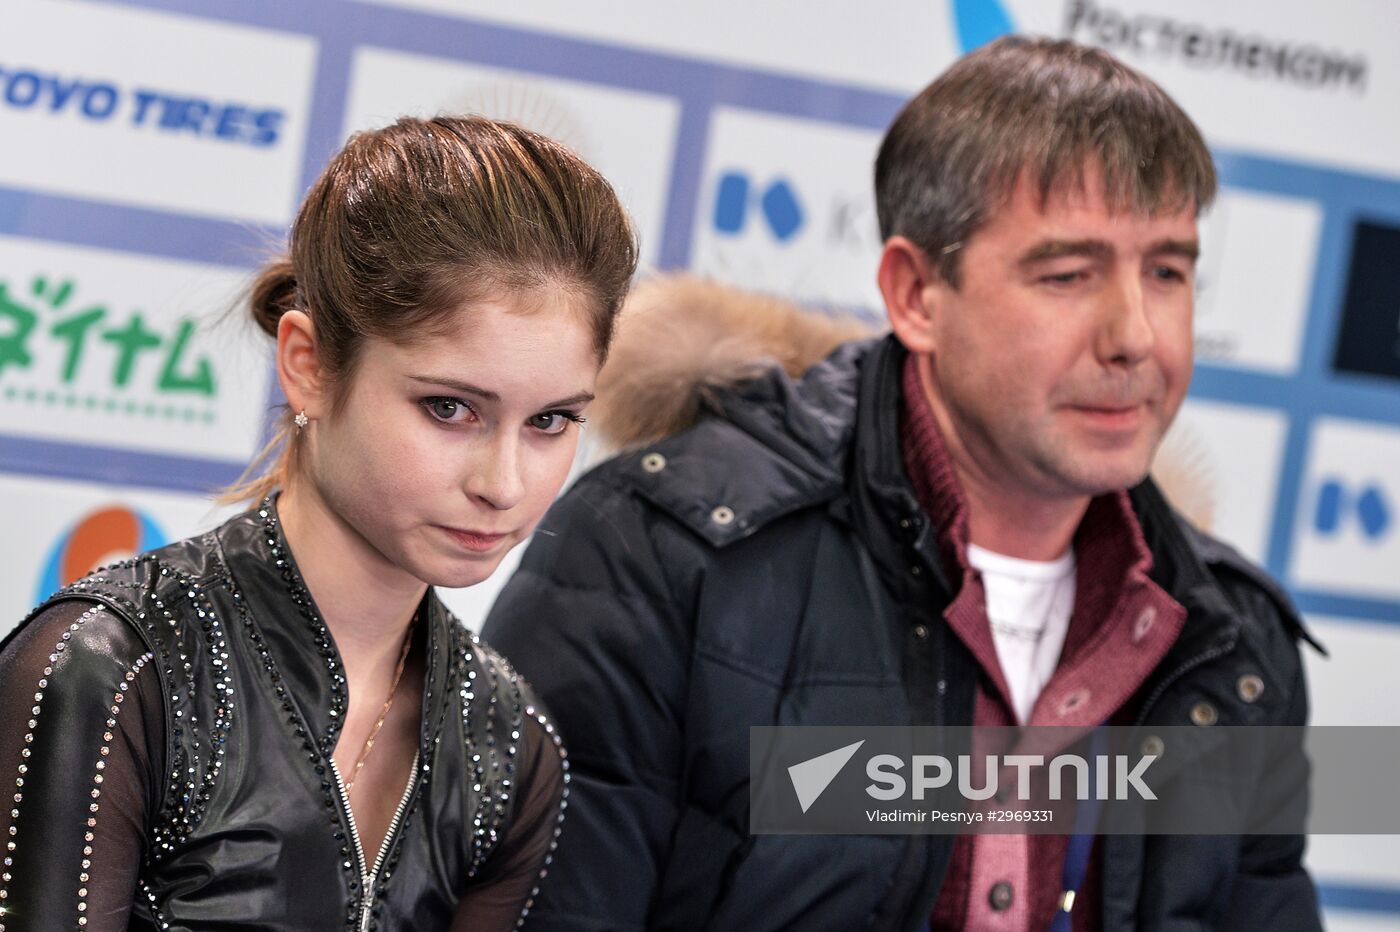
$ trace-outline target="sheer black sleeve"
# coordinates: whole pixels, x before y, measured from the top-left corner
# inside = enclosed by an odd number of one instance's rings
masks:
[[[531,715],[525,715],[521,728],[516,809],[497,849],[491,854],[478,883],[470,887],[459,903],[452,927],[453,932],[490,932],[515,929],[526,914],[545,875],[560,822],[565,791],[564,756],[553,733]]]
[[[63,928],[99,932],[126,931],[145,845],[147,817],[158,805],[159,770],[163,767],[163,703],[156,669],[139,636],[109,610],[89,602],[71,601],[55,604],[22,627],[0,651],[0,784],[4,805],[0,809],[0,910],[0,932],[43,932]]]

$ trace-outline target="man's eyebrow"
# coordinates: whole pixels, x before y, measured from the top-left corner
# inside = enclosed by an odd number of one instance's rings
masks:
[[[1090,239],[1080,240],[1045,240],[1028,249],[1019,259],[1017,264],[1023,268],[1043,261],[1066,257],[1079,257],[1100,260],[1111,258],[1114,251],[1112,246],[1102,240]]]
[[[1146,255],[1177,255],[1194,261],[1198,259],[1200,254],[1200,246],[1197,240],[1186,240],[1164,239],[1152,244],[1146,251]]]
[[[1100,260],[1110,259],[1114,251],[1111,245],[1101,240],[1085,239],[1081,240],[1045,240],[1030,248],[1018,261],[1018,265],[1025,267],[1044,261],[1065,257],[1079,257]],[[1145,255],[1177,255],[1194,261],[1199,258],[1200,246],[1197,240],[1182,240],[1166,238],[1152,243],[1145,251]]]
[[[501,400],[498,393],[456,379],[435,377],[428,375],[409,375],[411,380],[428,385],[444,387],[463,394],[474,396],[486,401],[495,403]],[[584,391],[542,406],[541,410],[567,407],[592,401],[596,396],[590,392]]]

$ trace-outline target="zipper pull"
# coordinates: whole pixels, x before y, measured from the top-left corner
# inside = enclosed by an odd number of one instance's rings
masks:
[[[360,932],[369,932],[371,920],[371,910],[374,898],[372,887],[373,878],[368,873],[362,876],[362,896]]]

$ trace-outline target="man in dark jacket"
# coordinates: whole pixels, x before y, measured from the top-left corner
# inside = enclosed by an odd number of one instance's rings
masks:
[[[1102,52],[1062,42],[1003,39],[965,57],[906,106],[885,137],[875,169],[884,248],[877,276],[893,335],[844,345],[796,380],[775,367],[720,390],[701,364],[706,403],[692,427],[648,442],[589,473],[554,507],[484,630],[533,684],[558,720],[572,761],[572,789],[560,849],[530,919],[544,929],[1044,929],[1076,900],[1063,892],[1064,835],[749,835],[749,727],[812,724],[1145,725],[1304,724],[1307,712],[1295,614],[1276,585],[1237,554],[1182,521],[1146,474],[1190,381],[1197,213],[1215,196],[1214,166],[1195,126],[1157,86]],[[1094,844],[1071,916],[1074,929],[1320,929],[1299,835],[1102,837]],[[1257,787],[1258,806],[1267,810],[1303,787],[1285,779]],[[678,403],[640,393],[623,404],[672,410]]]

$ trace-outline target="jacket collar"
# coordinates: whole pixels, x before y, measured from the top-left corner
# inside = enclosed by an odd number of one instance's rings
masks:
[[[1163,665],[1179,658],[1232,647],[1243,631],[1242,615],[1221,584],[1217,574],[1226,573],[1247,579],[1269,598],[1290,635],[1302,639],[1325,656],[1327,650],[1308,632],[1282,585],[1230,546],[1190,526],[1175,512],[1155,483],[1149,477],[1128,493],[1156,562],[1151,577],[1189,610],[1187,625]]]
[[[844,485],[860,390],[859,372],[872,342],[846,343],[795,383],[777,366],[735,387],[715,390],[706,399],[707,413],[690,430],[618,457],[614,462],[615,474],[642,496],[718,548],[744,538],[780,516],[838,497]],[[742,470],[716,469],[716,463],[742,464]]]
[[[1169,671],[1209,655],[1232,650],[1241,636],[1242,620],[1200,553],[1192,547],[1182,520],[1174,511],[1153,481],[1149,477],[1129,492],[1129,498],[1154,561],[1150,577],[1187,610],[1186,620],[1176,641],[1158,666],[1159,671]]]
[[[334,639],[301,576],[278,519],[275,493],[257,508],[227,522],[218,532],[220,551],[234,581],[236,595],[249,609],[243,617],[245,630],[264,663],[278,698],[288,710],[294,705],[310,733],[308,738],[326,758],[332,755],[347,713],[349,697],[344,665]],[[426,621],[427,662],[423,696],[423,747],[428,747],[443,718],[431,697],[441,696],[451,660],[451,627],[454,621],[430,586],[420,609]]]

